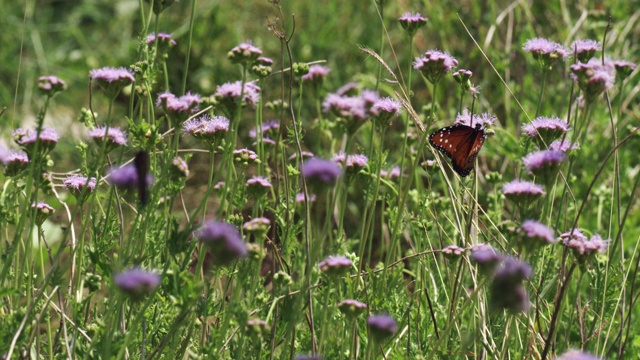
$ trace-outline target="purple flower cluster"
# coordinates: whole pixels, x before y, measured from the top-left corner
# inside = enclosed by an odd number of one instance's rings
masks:
[[[375,341],[380,342],[390,337],[394,336],[397,332],[397,323],[394,318],[387,314],[378,314],[376,315],[372,315],[367,318],[367,325],[369,330],[369,334],[372,336]]]
[[[522,158],[523,165],[525,166],[528,171],[538,176],[547,177],[555,176],[557,170],[561,164],[566,158],[566,154],[564,152],[552,150],[541,150],[539,151],[535,151]]]
[[[380,170],[380,176],[387,179],[395,179],[400,177],[401,175],[401,171],[399,166],[394,166],[390,171],[384,170],[385,169]]]
[[[246,165],[259,162],[258,157],[258,155],[253,151],[249,149],[245,148],[241,149],[234,150],[234,160],[242,164]]]
[[[376,115],[373,110],[373,106],[380,100],[379,94],[373,90],[365,89],[358,95],[348,95],[353,90],[352,86],[347,89],[343,87],[335,93],[329,94],[323,101],[323,112],[327,113],[331,113],[337,116],[340,124],[347,133],[353,134],[364,124],[365,120]]]
[[[613,87],[615,80],[615,67],[613,62],[607,61],[603,64],[601,59],[593,58],[585,63],[574,63],[570,68],[572,73],[571,76],[578,84],[578,85],[582,91],[585,101],[589,103],[593,102],[599,95]]]
[[[586,62],[594,56],[597,51],[601,50],[601,44],[597,41],[589,39],[583,40],[576,40],[571,44],[570,48],[572,53],[575,53],[577,58],[579,62]]]
[[[120,68],[103,67],[99,69],[94,69],[90,71],[90,78],[96,82],[104,90],[108,97],[113,98],[126,86],[135,82],[135,79],[131,71],[122,67]]]
[[[150,45],[157,41],[158,41],[158,45],[160,49],[160,47],[168,48],[177,45],[176,41],[174,40],[173,39],[171,34],[163,33],[159,33],[156,35],[155,33],[151,33],[147,35],[146,39],[146,43]]]
[[[32,156],[36,156],[36,154],[31,154],[31,152],[35,151],[36,145],[36,140],[39,140],[40,146],[39,144],[38,150],[41,154],[40,155],[44,154],[52,150],[59,140],[59,135],[53,128],[43,127],[38,135],[38,130],[32,129],[17,128],[12,134],[14,141],[23,148],[24,148],[26,152]]]
[[[460,247],[456,245],[449,245],[440,250],[445,257],[452,259],[458,259],[465,251],[465,249]]]
[[[160,284],[160,275],[156,273],[143,270],[139,268],[133,268],[122,272],[115,276],[114,283],[120,290],[126,293],[135,299],[139,299],[153,292]]]
[[[248,40],[234,47],[228,52],[227,57],[234,63],[241,64],[245,66],[250,65],[255,61],[262,55],[262,51],[254,45],[252,41]]]
[[[254,176],[246,181],[246,185],[247,191],[250,196],[254,198],[258,198],[264,195],[272,188],[272,184],[270,182],[267,178],[259,176]]]
[[[565,140],[554,140],[551,144],[550,143],[548,148],[549,150],[560,151],[566,153],[572,152],[573,151],[579,148],[579,147],[578,143],[573,143],[567,139],[563,139]]]
[[[600,358],[589,353],[581,351],[582,350],[570,350],[555,358],[554,360],[601,360]]]
[[[405,12],[398,20],[402,28],[411,36],[415,34],[418,29],[426,25],[427,19],[419,14],[421,13],[417,13]]]
[[[423,54],[423,56],[415,58],[413,65],[413,69],[420,71],[423,76],[430,82],[434,84],[440,81],[444,76],[451,71],[458,65],[458,61],[452,56],[445,52],[437,50],[429,50]]]
[[[365,311],[369,307],[365,303],[352,299],[346,299],[341,301],[337,305],[338,309],[349,318],[353,318]]]
[[[330,160],[315,157],[303,162],[301,169],[301,175],[310,186],[318,190],[322,190],[335,185],[338,179],[342,175],[342,171],[336,163]]]
[[[279,129],[280,125],[278,121],[274,119],[270,120],[267,120],[262,123],[261,131],[263,135],[266,135]],[[252,138],[256,138],[257,134],[257,132],[256,128],[252,128],[249,132],[249,136]]]
[[[569,130],[570,126],[567,122],[559,118],[555,117],[547,118],[549,117],[539,117],[528,123],[523,125],[522,130],[524,134],[532,138],[537,139],[539,135],[547,143],[563,135]]]
[[[353,266],[353,262],[345,256],[329,256],[318,264],[318,267],[321,271],[326,273],[331,276],[340,276],[346,273]]]
[[[235,82],[230,82],[217,86],[216,90],[213,96],[223,107],[223,110],[226,111],[228,116],[232,116],[235,112],[236,108],[238,105],[238,99],[242,96],[242,102],[253,107],[259,102],[261,89],[258,85],[253,82],[244,83],[244,89],[240,80]]]
[[[168,92],[163,93],[159,94],[156,102],[156,106],[163,109],[168,112],[174,114],[188,114],[198,110],[198,105],[202,102],[201,96],[197,94],[193,94],[189,92],[181,97],[178,97],[173,94]]]
[[[67,88],[67,84],[59,78],[55,76],[42,76],[38,78],[38,89],[46,95],[48,96],[52,96],[58,92],[65,90]]]
[[[40,201],[36,203],[33,203],[31,207],[36,209],[36,215],[35,222],[37,226],[38,226],[42,225],[47,218],[55,212],[55,209],[51,206],[43,201]]]
[[[212,117],[207,114],[202,115],[202,116],[185,121],[182,127],[183,133],[188,134],[199,140],[203,141],[212,146],[216,145],[220,141],[222,140],[229,129],[229,121],[226,117],[218,116]]]
[[[357,172],[366,167],[368,163],[368,157],[365,155],[359,154],[356,154],[352,155],[348,155],[346,158],[346,166],[348,170],[353,170]]]
[[[523,47],[523,50],[532,54],[542,68],[546,70],[550,69],[555,62],[561,59],[566,60],[570,53],[570,51],[560,44],[543,38],[534,38],[526,41]]]
[[[626,79],[636,68],[636,64],[628,61],[618,60],[620,61],[614,61],[614,66],[616,70],[616,73],[619,77],[622,80]]]
[[[22,151],[8,150],[4,149],[6,150],[2,155],[1,161],[5,168],[5,175],[12,176],[17,174],[24,170],[28,167],[29,159],[27,153]]]
[[[126,133],[121,130],[120,128],[116,127],[98,126],[93,129],[89,132],[89,136],[100,146],[103,144],[105,144],[107,152],[108,151],[118,146],[123,146],[127,145],[127,140]]]
[[[245,257],[248,251],[242,238],[235,226],[225,222],[211,220],[204,223],[199,230],[194,233],[195,237],[211,250],[211,254],[216,262],[220,265],[225,265]]]
[[[598,253],[605,253],[608,248],[610,240],[603,240],[601,236],[597,234],[593,235],[590,239],[579,230],[577,228],[570,231],[562,234],[561,233],[560,237],[564,245],[573,250],[574,254],[580,259],[582,260]]]
[[[553,230],[545,225],[537,221],[533,220],[526,220],[520,225],[525,237],[534,241],[536,245],[540,244],[542,245],[551,244],[556,241]]]
[[[243,224],[243,231],[248,234],[252,234],[258,238],[265,235],[269,229],[271,225],[271,221],[267,218],[262,217],[258,217],[251,220]]]
[[[89,178],[84,176],[78,175],[73,175],[68,177],[63,181],[63,185],[77,198],[81,196],[84,193],[90,193],[94,191],[97,184],[97,180],[93,177]]]
[[[497,117],[489,113],[476,114],[472,114],[467,110],[465,109],[462,114],[458,114],[454,122],[454,125],[464,125],[472,127],[479,125],[483,128],[485,128],[493,125],[497,119]]]
[[[181,178],[185,178],[189,176],[190,173],[188,165],[186,161],[182,158],[178,156],[172,159],[172,172],[176,175]]]
[[[452,74],[452,76],[457,83],[461,86],[463,90],[467,91],[471,89],[472,85],[470,79],[473,74],[473,72],[469,70],[463,69],[459,69]]]
[[[310,81],[315,82],[321,82],[328,74],[331,70],[330,68],[325,66],[319,65],[311,65],[307,74],[306,74],[301,77],[302,81],[306,82]]]
[[[526,290],[524,287],[523,282],[531,277],[532,273],[531,267],[527,264],[513,257],[508,256],[504,257],[499,267],[495,271],[490,286],[490,299],[492,308],[508,310],[512,312],[521,312],[525,311],[529,308],[530,304]]]
[[[519,180],[515,180],[507,183],[503,183],[502,192],[506,197],[511,199],[517,203],[526,203],[530,201],[538,198],[546,194],[542,186],[536,184],[531,182]]]
[[[385,97],[380,99],[373,104],[370,111],[374,118],[377,125],[382,128],[386,128],[391,125],[390,119],[397,115],[400,115],[402,111],[402,105],[400,101],[394,99],[389,97]]]

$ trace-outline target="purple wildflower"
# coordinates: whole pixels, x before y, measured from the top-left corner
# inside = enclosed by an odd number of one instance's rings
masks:
[[[253,43],[251,40],[247,40],[231,49],[226,56],[233,62],[245,66],[252,64],[255,60],[262,55],[262,51],[257,47]]]
[[[243,230],[245,233],[254,235],[257,238],[262,238],[266,234],[269,229],[271,225],[271,221],[267,218],[262,217],[258,217],[251,220],[243,224]]]
[[[45,127],[41,129],[39,135],[35,129],[28,129],[20,128],[15,130],[12,134],[12,136],[15,142],[22,147],[29,153],[36,150],[36,137],[38,138],[40,144],[38,149],[43,153],[50,152],[55,146],[59,138],[58,132],[51,128]],[[37,154],[32,154],[30,155],[34,156]]]
[[[420,13],[405,12],[398,20],[402,28],[412,37],[416,32],[420,28],[426,25],[427,21],[426,17],[422,17]]]
[[[555,140],[550,144],[549,145],[548,149],[551,150],[560,151],[566,153],[573,151],[579,148],[579,147],[578,143],[573,143],[567,139],[563,139],[565,140]]]
[[[158,46],[167,48],[170,47],[177,45],[176,41],[172,39],[172,34],[163,33],[159,33],[156,35],[155,33],[151,33],[147,35],[146,39],[146,43],[150,45],[157,41],[158,41]]]
[[[526,202],[540,197],[546,194],[542,186],[535,184],[531,182],[519,180],[516,180],[503,184],[502,191],[505,196],[512,199],[517,203],[522,202]]]
[[[343,96],[336,94],[330,94],[323,100],[323,112],[331,112],[340,117],[353,119],[362,121],[366,119],[365,101],[360,97]]]
[[[579,62],[586,62],[595,55],[597,51],[601,50],[601,44],[597,41],[589,39],[584,40],[576,40],[571,44],[570,49],[572,53],[575,53]]]
[[[259,162],[258,157],[258,155],[253,151],[246,148],[242,148],[244,149],[238,149],[233,151],[235,160],[236,161],[244,165],[246,165]]]
[[[391,125],[390,119],[395,116],[401,114],[402,110],[402,104],[398,101],[390,97],[386,97],[379,100],[372,105],[370,112],[374,117],[378,126],[382,128],[386,128]]]
[[[6,168],[4,173],[8,176],[12,176],[17,174],[24,170],[28,167],[29,159],[27,153],[21,151],[17,151],[11,150],[2,161]]]
[[[443,77],[445,75],[451,71],[458,65],[458,61],[452,56],[445,52],[437,50],[430,50],[425,52],[423,56],[415,59],[413,64],[414,69],[420,71],[430,83],[438,83]]]
[[[192,135],[196,139],[203,141],[214,147],[218,142],[222,140],[229,129],[229,121],[226,117],[218,116],[212,117],[207,114],[202,115],[202,116],[188,120],[182,126],[183,133]]]
[[[367,166],[368,160],[367,156],[360,154],[353,154],[355,155],[351,155],[347,156],[346,160],[346,164],[347,168],[352,168],[358,171],[363,168]]]
[[[579,230],[575,229],[573,231],[561,234],[560,236],[564,245],[573,250],[577,257],[582,259],[591,255],[595,255],[595,253],[605,253],[608,247],[610,240],[603,240],[601,236],[597,234],[593,235],[590,240],[582,233]]]
[[[99,86],[102,87],[109,97],[115,97],[124,87],[133,83],[136,80],[131,72],[123,67],[119,68],[104,67],[99,69],[94,69],[90,71],[90,78],[98,83]]]
[[[528,238],[534,240],[538,244],[551,244],[556,241],[553,230],[545,225],[537,221],[533,220],[525,220],[521,225],[522,230],[524,231],[524,235]]]
[[[545,177],[548,179],[554,176],[561,163],[566,159],[566,154],[560,151],[548,150],[542,150],[538,151],[535,151],[522,158],[523,164],[527,169],[531,173]]]
[[[575,350],[570,350],[555,358],[554,360],[602,360],[599,358],[589,353],[573,349]]]
[[[178,156],[172,159],[172,170],[173,174],[180,178],[185,178],[189,176],[190,172],[189,173],[189,168],[187,162],[182,158]]]
[[[78,175],[73,175],[66,178],[63,183],[68,190],[77,198],[81,197],[85,193],[87,194],[92,192],[96,189],[97,181],[94,177],[89,178],[84,176]]]
[[[181,97],[177,97],[169,92],[165,92],[158,95],[156,103],[156,107],[162,108],[166,111],[175,114],[188,114],[197,109],[198,105],[202,102],[201,96],[197,94],[193,94],[189,92]]]
[[[470,79],[473,74],[472,71],[464,69],[460,69],[456,71],[455,71],[452,75],[454,79],[460,86],[463,90],[468,91],[472,88],[472,83],[471,85]]]
[[[108,177],[108,182],[111,184],[124,189],[137,189],[139,185],[139,178],[138,171],[133,163],[117,168],[113,167],[109,170]],[[154,179],[151,174],[147,174],[146,179],[146,185],[149,186],[153,183]]]
[[[250,68],[250,72],[256,76],[261,79],[265,78],[271,74],[272,70],[273,60],[269,58],[260,56],[256,60]]]
[[[613,87],[615,80],[615,68],[612,62],[606,60],[604,66],[600,59],[593,58],[586,63],[578,63],[571,65],[571,76],[578,84],[587,103],[591,103],[599,95]]]
[[[341,312],[349,318],[353,318],[365,311],[369,307],[365,303],[352,299],[345,299],[338,303],[337,306]]]
[[[272,187],[271,183],[267,178],[259,176],[255,176],[246,181],[246,187],[249,195],[254,198],[258,198],[266,194]]]
[[[532,54],[539,64],[545,71],[551,68],[556,61],[561,59],[566,60],[570,52],[560,44],[541,38],[534,38],[526,41],[523,47],[523,50]]]
[[[395,166],[389,171],[384,170],[384,169],[380,171],[380,176],[384,178],[391,179],[399,178],[401,175],[400,167],[399,166]]]
[[[295,202],[298,203],[302,203],[305,201],[304,197],[305,199],[304,193],[297,193],[296,196]],[[311,202],[315,202],[316,200],[316,195],[314,194],[309,194],[308,201]]]
[[[302,165],[301,172],[302,177],[314,188],[319,189],[333,186],[341,175],[342,171],[336,163],[332,161],[315,157],[305,161]]]
[[[46,95],[50,97],[58,92],[63,91],[67,88],[67,84],[59,78],[55,76],[42,76],[38,78],[38,89]]]
[[[502,262],[494,273],[490,287],[490,292],[491,306],[496,309],[501,309],[508,310],[512,312],[521,312],[527,310],[530,305],[526,291],[523,286],[522,282],[531,277],[532,271],[529,265],[513,257],[504,257]]]
[[[309,151],[302,151],[301,153],[301,157],[304,161],[305,158],[312,158],[316,155],[315,154]],[[295,152],[291,155],[290,155],[288,159],[289,161],[294,160],[296,159],[298,155],[297,152]]]
[[[481,246],[476,246],[471,249],[471,254],[470,259],[477,264],[481,270],[487,272],[492,270],[503,260],[503,255],[497,252],[490,246],[482,244]]]
[[[394,318],[387,314],[380,314],[376,315],[372,315],[367,318],[367,325],[370,333],[376,341],[381,341],[396,334],[397,330],[397,323]]]
[[[212,255],[219,265],[224,265],[247,256],[247,248],[238,231],[234,226],[228,223],[210,220],[204,223],[201,228],[194,233],[194,236],[210,249]]]
[[[273,130],[278,130],[280,126],[279,122],[277,120],[273,119],[272,120],[264,121],[262,124],[262,134],[264,135],[268,133]],[[251,138],[255,138],[257,134],[256,132],[256,128],[254,128],[249,131],[249,135]]]
[[[150,294],[160,285],[160,275],[156,273],[143,270],[139,268],[132,268],[121,273],[115,276],[114,283],[119,289],[136,299],[142,298],[146,295]]]
[[[476,127],[477,125],[481,125],[482,129],[493,125],[497,119],[495,116],[489,113],[475,114],[472,115],[469,111],[465,109],[462,114],[458,114],[454,122],[454,125],[464,125],[472,127]]]
[[[346,154],[342,151],[340,151],[332,156],[331,160],[339,164],[344,164],[346,160]]]
[[[304,81],[321,82],[328,74],[331,70],[330,68],[325,66],[319,65],[311,65],[309,68],[309,72],[305,75],[300,78]]]
[[[326,273],[331,276],[339,276],[345,274],[353,266],[353,262],[345,256],[329,256],[318,264],[318,267],[321,271]]]
[[[336,92],[336,94],[340,96],[348,96],[355,95],[357,92],[358,86],[359,86],[357,82],[350,82],[340,87]]]
[[[636,64],[628,61],[614,61],[614,66],[617,74],[620,80],[623,80],[627,78],[636,68]]]
[[[36,215],[35,222],[37,226],[41,226],[47,218],[55,212],[54,208],[43,201],[40,201],[36,203],[33,203],[31,207],[36,209]]]
[[[229,82],[218,86],[213,96],[221,103],[228,116],[232,116],[235,112],[235,110],[238,105],[238,100],[242,94],[242,102],[253,107],[260,101],[260,87],[253,82],[248,82],[244,84],[244,91],[242,88],[242,81],[237,81],[235,82]]]
[[[465,251],[465,249],[460,247],[456,245],[449,245],[441,249],[442,254],[451,259],[458,259]]]
[[[549,117],[539,117],[528,123],[523,125],[522,130],[524,134],[532,138],[537,139],[540,137],[547,143],[563,135],[569,130],[570,126],[565,120],[555,117],[547,118]]]
[[[123,146],[127,145],[126,133],[121,130],[120,128],[116,127],[98,126],[93,129],[89,132],[89,136],[101,147],[104,142],[107,150],[108,151],[118,146]]]

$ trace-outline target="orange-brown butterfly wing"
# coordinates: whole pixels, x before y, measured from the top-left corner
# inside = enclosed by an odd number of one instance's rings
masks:
[[[429,141],[432,146],[445,155],[451,160],[453,169],[461,176],[464,177],[469,175],[474,166],[474,161],[482,147],[486,136],[485,132],[478,126],[474,128],[464,125],[456,125],[439,129],[430,135]]]

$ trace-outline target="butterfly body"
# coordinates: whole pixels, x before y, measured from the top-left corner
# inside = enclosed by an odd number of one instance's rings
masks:
[[[454,170],[462,177],[468,176],[473,169],[475,159],[483,145],[487,134],[479,123],[474,127],[460,124],[440,129],[436,131],[429,136],[429,142],[435,148],[450,159]]]

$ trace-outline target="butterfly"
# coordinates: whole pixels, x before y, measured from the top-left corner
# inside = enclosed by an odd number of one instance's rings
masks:
[[[469,175],[474,166],[474,161],[482,147],[486,137],[485,131],[479,123],[473,127],[461,124],[458,124],[440,129],[436,131],[429,136],[429,141],[431,145],[451,160],[453,169],[461,176],[464,177]]]
[[[146,205],[148,201],[148,186],[149,184],[147,179],[149,172],[149,156],[147,152],[141,149],[135,156],[134,161],[134,165],[136,169],[138,177],[137,180],[138,184],[137,184],[139,196],[140,201],[142,205]]]

